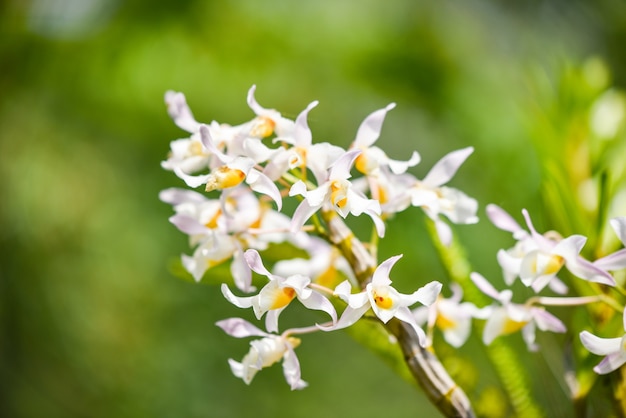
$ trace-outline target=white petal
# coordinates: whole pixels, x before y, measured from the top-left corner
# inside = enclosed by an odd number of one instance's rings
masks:
[[[417,151],[413,151],[411,158],[407,161],[400,161],[396,160],[388,159],[388,165],[391,170],[395,175],[405,173],[408,168],[417,165],[421,161],[421,157]]]
[[[334,307],[331,302],[322,295],[316,292],[312,292],[308,298],[304,299],[299,299],[302,304],[309,309],[319,310],[323,311],[327,313],[331,316],[333,323],[337,323],[337,315]]]
[[[621,242],[625,245],[626,245],[626,217],[617,217],[610,220],[610,223],[617,235]]]
[[[353,146],[366,148],[374,144],[379,137],[383,122],[387,112],[395,107],[395,103],[390,103],[387,107],[375,111],[366,117],[361,124],[357,132],[356,138]]]
[[[425,306],[429,306],[436,301],[440,293],[442,288],[442,284],[437,281],[432,281],[419,289],[410,296]]]
[[[206,184],[211,175],[210,174],[194,176],[193,175],[189,175],[184,172],[178,167],[174,167],[174,172],[176,176],[182,179],[188,186],[192,188],[196,188],[202,185]]]
[[[373,274],[373,277],[371,283],[373,286],[388,285],[392,282],[389,278],[390,271],[394,264],[403,256],[401,254],[389,258],[382,263],[378,266]]]
[[[350,306],[346,307],[341,316],[335,325],[327,326],[323,326],[318,324],[317,327],[324,331],[332,331],[341,329],[346,328],[352,325],[357,322],[370,307],[369,303],[364,305],[358,308],[354,308]]]
[[[311,206],[305,198],[298,206],[294,212],[290,228],[291,232],[295,233],[299,232],[309,218],[316,212],[320,209],[321,205],[315,206]]]
[[[580,336],[581,342],[586,349],[592,353],[598,355],[608,355],[608,354],[620,351],[621,347],[621,338],[602,338],[590,333],[587,331],[581,331]]]
[[[303,181],[299,180],[297,182],[292,185],[289,192],[289,196],[293,196],[298,195],[306,196],[307,194],[307,187],[306,185]]]
[[[439,238],[442,244],[448,248],[451,244],[453,235],[450,226],[441,220],[437,218],[438,219],[434,219],[436,230]]]
[[[489,345],[496,338],[502,334],[504,327],[506,321],[508,317],[505,309],[500,307],[492,310],[491,314],[488,318],[485,324],[483,332],[483,340],[484,344]]]
[[[278,319],[280,315],[280,313],[284,310],[284,306],[283,308],[270,310],[268,311],[267,312],[265,320],[265,325],[268,332],[274,332],[274,333],[278,332]]]
[[[318,105],[318,101],[314,101],[308,105],[297,117],[295,123],[294,135],[295,139],[295,145],[303,148],[307,148],[311,145],[312,141],[312,135],[307,123],[308,114],[310,110]]]
[[[222,293],[226,299],[234,305],[240,308],[248,308],[252,307],[253,301],[255,297],[254,296],[248,297],[239,297],[233,294],[224,282],[221,286]]]
[[[413,327],[418,337],[418,341],[423,348],[426,344],[426,335],[422,329],[417,323],[410,310],[406,307],[400,307],[396,312],[395,317],[402,321],[407,323]]]
[[[250,186],[251,189],[259,193],[264,194],[268,196],[273,199],[277,206],[277,210],[281,211],[282,205],[282,200],[280,192],[275,183],[271,179],[261,172],[255,169],[251,169],[247,176],[246,181]]]
[[[362,151],[357,149],[348,151],[336,160],[332,166],[330,170],[329,177],[330,180],[343,179],[347,179],[351,177],[350,171],[355,160]]]
[[[454,151],[446,155],[436,163],[423,180],[424,183],[431,187],[438,187],[448,182],[452,178],[463,163],[473,151],[473,147],[468,147],[466,148]]]
[[[266,110],[258,104],[254,96],[255,91],[256,89],[256,85],[252,85],[248,92],[247,99],[248,106],[252,109],[254,113],[258,115],[263,113]]]

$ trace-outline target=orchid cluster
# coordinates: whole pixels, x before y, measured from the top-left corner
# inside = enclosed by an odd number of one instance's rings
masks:
[[[174,207],[171,223],[188,236],[193,255],[182,255],[182,265],[196,281],[201,281],[216,266],[229,263],[232,282],[220,284],[223,296],[238,308],[251,309],[258,320],[264,319],[264,330],[241,318],[230,318],[216,323],[224,331],[235,338],[256,337],[242,361],[229,360],[233,374],[249,384],[259,370],[282,361],[285,378],[292,390],[306,387],[295,351],[301,341],[299,336],[313,332],[329,332],[349,327],[364,317],[387,325],[397,320],[408,326],[419,348],[432,347],[435,328],[441,330],[445,342],[460,348],[470,336],[474,319],[484,321],[483,340],[486,345],[501,336],[520,331],[529,349],[536,350],[535,331],[566,332],[565,324],[545,308],[604,302],[602,294],[568,298],[568,286],[558,276],[562,270],[597,286],[616,287],[613,271],[626,268],[626,248],[591,262],[580,255],[587,238],[578,234],[564,238],[554,232],[538,233],[527,211],[522,211],[527,229],[522,228],[507,212],[494,205],[487,205],[487,216],[496,227],[512,234],[516,245],[497,254],[506,286],[511,286],[518,280],[536,295],[522,303],[514,303],[511,288],[499,291],[478,272],[471,273],[471,282],[494,302],[481,308],[463,298],[461,286],[451,282],[452,297],[443,298],[441,282],[415,283],[416,292],[404,295],[392,286],[391,270],[403,255],[395,255],[380,263],[376,261],[377,243],[385,234],[386,222],[409,207],[419,207],[434,224],[439,241],[446,247],[454,241],[450,224],[472,224],[478,222],[476,200],[447,184],[474,150],[470,147],[447,153],[421,180],[408,171],[420,162],[420,154],[414,150],[407,161],[393,160],[377,144],[386,114],[395,107],[393,103],[365,117],[348,149],[325,142],[314,142],[306,119],[318,102],[312,102],[293,121],[256,103],[254,86],[248,91],[247,102],[255,117],[239,125],[196,122],[182,92],[166,92],[165,99],[170,118],[189,135],[171,142],[171,151],[161,167],[172,172],[189,187],[162,190],[160,199]],[[607,356],[594,370],[598,373],[608,373],[626,362],[626,337],[605,339],[583,330],[579,339],[591,353]],[[323,321],[281,331],[279,317],[295,299],[306,308],[323,313]],[[371,219],[374,240],[364,245],[345,224],[345,219],[364,215]],[[273,245],[287,244],[306,256],[281,260],[270,265],[263,257]],[[626,243],[626,217],[610,220],[621,243]],[[545,288],[559,296],[541,296]],[[259,290],[254,286],[261,277],[263,285]],[[201,187],[205,193],[188,190]]]

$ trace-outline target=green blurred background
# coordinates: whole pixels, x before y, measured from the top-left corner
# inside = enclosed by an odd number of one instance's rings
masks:
[[[277,366],[259,373],[250,388],[231,375],[226,359],[240,359],[248,350],[247,341],[229,338],[213,323],[241,313],[222,299],[217,288],[179,280],[168,271],[173,259],[189,251],[185,237],[166,221],[172,209],[157,200],[159,190],[183,184],[159,165],[169,150],[169,141],[185,135],[167,117],[162,95],[168,88],[184,92],[198,120],[238,124],[253,117],[244,99],[251,84],[257,84],[257,101],[293,118],[313,99],[321,103],[309,116],[314,140],[349,145],[365,115],[393,101],[399,105],[387,117],[379,144],[394,158],[405,159],[414,148],[422,154],[422,162],[413,172],[422,176],[445,152],[471,145],[477,149],[451,184],[480,200],[480,224],[456,228],[476,270],[501,282],[495,252],[511,245],[510,237],[491,226],[484,217],[484,204],[496,202],[517,215],[522,207],[540,213],[540,165],[529,137],[535,127],[529,114],[554,105],[551,87],[563,70],[603,60],[615,86],[624,88],[626,77],[626,5],[620,1],[485,1],[345,0],[291,1],[5,0],[0,3],[0,392],[0,417],[191,417],[436,416],[437,412],[416,389],[398,378],[382,361],[342,333],[307,336],[297,351],[309,389],[290,393]],[[381,245],[380,258],[404,252],[394,279],[405,293],[415,287],[416,270],[423,280],[447,280],[426,233],[423,216],[417,209],[396,217]],[[499,382],[483,358],[478,336],[456,353],[443,349],[444,361],[474,399],[497,400]],[[547,367],[547,355],[527,353],[523,347],[519,354],[552,384],[537,389],[552,417],[569,415],[564,382]]]

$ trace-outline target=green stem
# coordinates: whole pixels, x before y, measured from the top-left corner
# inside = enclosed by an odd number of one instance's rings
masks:
[[[525,417],[539,417],[543,416],[540,408],[535,403],[529,389],[531,387],[525,365],[520,362],[514,350],[500,339],[493,342],[487,349],[488,357],[493,364],[514,409],[516,416]],[[465,300],[480,306],[488,304],[492,301],[475,287],[469,278],[472,269],[467,259],[465,251],[455,238],[448,248],[440,242],[434,223],[429,220],[427,226],[430,236],[437,250],[441,260],[451,279],[456,282],[463,288]]]

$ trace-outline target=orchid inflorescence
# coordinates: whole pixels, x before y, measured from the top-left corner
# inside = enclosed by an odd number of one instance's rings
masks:
[[[500,291],[476,271],[470,275],[475,286],[495,302],[483,308],[463,299],[461,286],[451,283],[452,297],[443,298],[441,282],[415,283],[417,291],[403,295],[392,286],[391,271],[401,254],[376,263],[377,243],[385,234],[386,221],[409,207],[419,207],[433,221],[438,238],[445,247],[454,239],[449,223],[470,224],[478,222],[476,200],[447,184],[474,150],[470,147],[448,153],[420,180],[408,171],[420,162],[420,154],[414,150],[407,162],[392,159],[377,145],[385,115],[396,106],[391,104],[366,116],[348,150],[326,142],[314,143],[306,118],[318,102],[312,102],[293,121],[256,103],[254,85],[248,92],[247,103],[255,115],[250,121],[234,126],[213,121],[207,125],[196,121],[182,93],[169,91],[165,96],[168,112],[175,124],[190,135],[172,142],[170,154],[161,167],[172,172],[190,188],[203,187],[208,194],[177,188],[162,190],[159,199],[173,206],[175,213],[169,220],[188,237],[194,254],[182,256],[182,266],[199,282],[212,267],[229,262],[234,291],[228,282],[221,285],[222,294],[232,304],[243,309],[252,308],[257,320],[264,318],[265,331],[241,318],[229,318],[216,324],[228,334],[236,338],[256,337],[242,361],[229,360],[233,374],[249,384],[258,371],[282,360],[285,377],[292,390],[305,387],[295,350],[301,342],[298,336],[317,331],[329,332],[349,327],[364,317],[380,320],[384,325],[397,320],[409,326],[420,347],[432,346],[433,328],[439,328],[448,344],[459,348],[469,337],[474,319],[484,320],[483,341],[489,345],[496,337],[521,331],[529,350],[536,350],[535,331],[566,332],[565,324],[545,308],[603,302],[603,296],[566,297],[568,286],[556,276],[564,269],[578,278],[607,287],[617,286],[612,272],[626,268],[626,248],[591,262],[580,255],[587,238],[578,234],[564,238],[553,232],[542,234],[536,230],[527,211],[522,211],[526,230],[499,206],[487,205],[487,216],[496,227],[511,233],[516,242],[511,249],[498,251],[497,259],[508,287],[518,280],[537,295],[522,303],[514,303],[511,288]],[[603,339],[585,330],[579,334],[582,343],[590,352],[607,357],[594,369],[597,373],[609,373],[626,362],[626,337]],[[306,308],[323,312],[325,322],[280,331],[279,316],[295,299]],[[374,240],[363,246],[343,221],[349,217],[365,215],[372,219]],[[277,261],[269,270],[263,262],[264,251],[281,242],[299,249],[308,256]],[[626,217],[613,218],[610,223],[621,242],[626,243]],[[253,286],[253,272],[267,280],[259,291]],[[282,210],[284,199],[295,200],[291,216]],[[560,296],[546,297],[539,294],[546,288]]]

